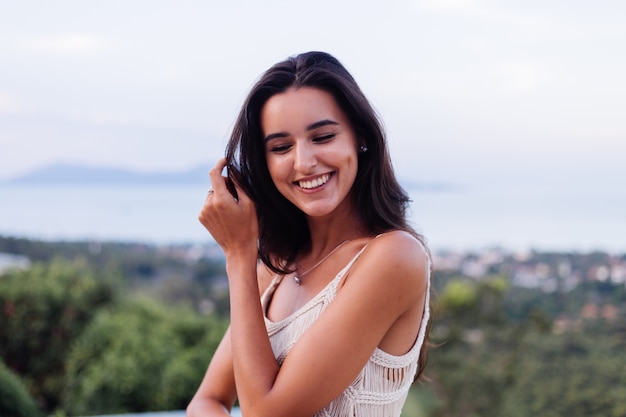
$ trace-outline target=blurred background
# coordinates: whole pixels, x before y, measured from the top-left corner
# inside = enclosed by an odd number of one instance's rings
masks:
[[[415,387],[405,410],[406,416],[571,415],[626,415],[623,403],[625,381],[615,372],[624,362],[626,253],[626,79],[626,4],[617,0],[581,1],[396,0],[299,3],[283,1],[38,1],[0,2],[0,354],[0,375],[32,412],[72,416],[185,408],[229,317],[221,254],[196,219],[208,187],[208,170],[223,153],[229,132],[244,97],[259,75],[275,62],[302,51],[323,50],[335,55],[352,73],[386,125],[395,171],[412,198],[411,219],[435,253],[438,324],[434,326],[429,381]],[[163,349],[160,337],[179,341]],[[526,355],[531,346],[539,352],[533,357]],[[154,375],[164,375],[156,386]]]

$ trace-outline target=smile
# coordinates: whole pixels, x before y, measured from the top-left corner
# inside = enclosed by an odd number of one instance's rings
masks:
[[[301,188],[308,189],[313,189],[321,186],[328,182],[329,178],[330,180],[331,175],[330,173],[326,173],[316,178],[311,180],[301,181],[297,181],[297,183]]]

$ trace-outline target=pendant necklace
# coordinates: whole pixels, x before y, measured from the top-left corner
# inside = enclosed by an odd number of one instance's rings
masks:
[[[300,286],[302,282],[302,278],[307,274],[314,270],[314,269],[320,265],[326,260],[335,252],[341,247],[345,244],[349,242],[351,240],[345,240],[339,244],[328,254],[318,262],[310,268],[304,272],[299,274],[298,275],[297,271],[293,278],[297,286]]]

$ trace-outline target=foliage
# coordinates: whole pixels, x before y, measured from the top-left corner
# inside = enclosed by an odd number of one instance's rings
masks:
[[[518,376],[515,389],[508,392],[506,404],[502,414],[514,417],[531,415],[539,417],[555,415],[573,417],[600,416],[617,417],[626,415],[626,352],[623,345],[610,337],[590,338],[585,332],[560,335],[546,335],[530,338],[522,349],[523,353],[522,357],[523,371]]]
[[[101,311],[73,348],[68,359],[68,373],[63,410],[71,415],[108,414],[127,412],[139,412],[183,408],[192,396],[200,381],[209,359],[223,333],[224,325],[216,320],[202,320],[188,311],[169,311],[151,300],[143,299],[126,303],[111,311]]]
[[[93,272],[85,262],[79,261],[70,262],[55,259],[49,264],[35,264],[30,270],[9,272],[0,278],[0,320],[2,324],[0,331],[0,355],[10,369],[23,377],[25,383],[35,398],[49,410],[56,408],[62,388],[65,371],[64,353],[90,320],[97,309],[112,302],[114,294],[110,286],[96,279]]]
[[[202,336],[196,341],[188,340],[181,353],[174,358],[165,368],[161,385],[163,396],[162,409],[184,409],[197,389],[203,377],[212,354],[216,349],[226,329],[226,323],[208,315],[205,320],[188,319],[187,330],[193,330],[194,336]],[[180,335],[181,328],[176,325],[175,332]],[[185,339],[179,336],[184,342]]]
[[[437,322],[433,330],[433,338],[437,346],[431,352],[427,372],[431,378],[432,389],[439,400],[429,416],[498,416],[506,387],[511,385],[511,373],[514,372],[516,361],[515,344],[519,342],[517,332],[513,328],[503,333],[489,331],[503,322],[501,299],[508,286],[501,276],[493,276],[479,282],[471,281],[460,278],[448,282],[436,304]],[[484,349],[487,345],[493,349]],[[494,356],[494,351],[499,353]]]
[[[200,383],[210,359],[225,330],[228,307],[228,291],[223,262],[216,248],[105,242],[44,242],[0,236],[0,251],[28,257],[33,267],[0,273],[0,355],[7,368],[0,367],[0,416],[11,416],[9,399],[18,398],[25,415],[37,415],[37,405],[48,415],[84,415],[184,408]],[[626,286],[617,279],[597,280],[598,274],[626,259],[601,253],[533,253],[523,257],[505,256],[479,276],[470,268],[471,277],[465,276],[462,261],[457,269],[436,270],[433,279],[433,317],[429,363],[423,380],[413,386],[402,415],[408,417],[458,417],[583,415],[626,416],[623,399],[626,395],[626,309]],[[532,274],[539,262],[545,278],[557,282],[548,288],[516,286],[515,270]],[[470,267],[481,259],[480,254],[467,254]]]
[[[7,417],[35,417],[41,414],[36,404],[21,381],[19,377],[10,370],[0,361],[0,416]]]
[[[168,247],[162,248],[130,243],[68,242],[46,242],[0,237],[0,251],[26,256],[33,262],[29,269],[7,271],[0,276],[0,354],[9,369],[20,377],[27,389],[47,413],[85,410],[86,415],[111,410],[122,412],[184,408],[197,388],[209,361],[225,329],[225,320],[204,313],[222,308],[224,290],[212,292],[212,285],[222,284],[213,277],[224,275],[224,261],[186,257],[187,251],[195,248]]]
[[[122,291],[146,294],[169,303],[193,303],[197,310],[205,312],[214,311],[224,317],[228,315],[228,295],[220,288],[225,282],[225,264],[220,250],[214,244],[201,247],[189,245],[156,246],[143,243],[129,242],[110,242],[88,241],[51,242],[0,236],[0,252],[24,256],[32,262],[46,264],[55,259],[70,262],[80,261],[86,263]]]
[[[609,322],[600,319],[592,321],[573,323],[561,333],[554,333],[551,316],[543,307],[552,308],[551,301],[544,305],[541,300],[552,299],[551,295],[521,291],[523,301],[516,301],[511,291],[520,292],[503,284],[501,276],[492,276],[478,281],[459,277],[449,279],[435,303],[435,324],[431,335],[434,346],[431,350],[426,376],[430,378],[430,382],[413,387],[410,398],[421,400],[425,408],[422,414],[432,417],[548,416],[565,415],[572,417],[596,415],[609,416],[625,416],[626,410],[623,400],[626,396],[626,325],[621,321]],[[510,301],[518,306],[503,305],[503,301]],[[423,400],[434,395],[436,400]],[[521,320],[520,308],[526,316]]]
[[[223,276],[225,271],[225,266],[223,262],[217,263],[207,258],[203,257],[198,260],[195,265],[193,269],[193,279],[197,281],[206,285],[209,285],[213,283],[217,277]]]
[[[27,256],[32,262],[49,262],[56,258],[71,260],[82,258],[86,259],[89,264],[99,269],[106,268],[111,262],[120,267],[128,277],[145,277],[154,274],[156,270],[167,265],[179,264],[181,260],[174,257],[163,256],[151,246],[143,243],[127,243],[88,241],[51,242],[0,236],[0,252],[22,255]]]

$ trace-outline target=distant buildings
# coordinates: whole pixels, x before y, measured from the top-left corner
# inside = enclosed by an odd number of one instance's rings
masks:
[[[489,275],[500,274],[508,277],[512,285],[527,288],[537,288],[547,292],[552,292],[558,289],[567,292],[572,290],[581,283],[587,281],[605,282],[619,285],[626,284],[626,255],[614,255],[603,253],[580,254],[572,253],[509,252],[502,249],[492,249],[476,253],[469,253],[450,251],[439,251],[433,255],[435,270],[454,273],[471,278],[478,279]]]

